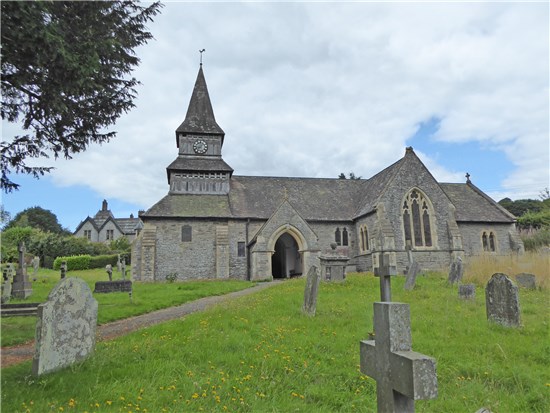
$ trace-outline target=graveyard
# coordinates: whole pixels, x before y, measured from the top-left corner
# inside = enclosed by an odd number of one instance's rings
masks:
[[[94,353],[85,360],[57,372],[36,376],[32,375],[30,361],[2,369],[2,409],[11,412],[74,411],[82,412],[181,412],[185,411],[282,412],[376,412],[376,381],[361,372],[359,342],[375,336],[373,320],[373,302],[380,300],[379,280],[370,273],[347,274],[343,282],[319,282],[314,316],[303,310],[306,277],[287,280],[274,287],[179,319],[143,329],[113,340],[97,342]],[[416,400],[416,412],[475,412],[484,407],[493,412],[545,412],[550,405],[550,386],[546,369],[550,362],[547,274],[536,289],[518,288],[522,324],[514,329],[487,320],[484,286],[492,275],[487,273],[484,279],[465,277],[464,283],[474,284],[475,295],[470,299],[459,298],[458,284],[449,284],[447,273],[419,273],[413,289],[405,289],[406,277],[392,277],[392,301],[409,304],[413,350],[436,359],[438,393],[433,400]],[[150,288],[179,288],[187,283],[146,284]],[[126,293],[94,295],[99,301],[118,294],[128,300]],[[38,286],[34,283],[33,292],[41,295]],[[100,301],[98,323],[102,322]],[[135,299],[139,296],[136,282]]]

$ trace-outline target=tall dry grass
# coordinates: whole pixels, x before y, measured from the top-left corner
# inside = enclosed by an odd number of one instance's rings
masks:
[[[468,257],[465,260],[464,273],[464,282],[470,282],[484,287],[493,274],[498,272],[506,274],[513,279],[518,273],[530,273],[535,275],[537,287],[544,289],[550,288],[550,253],[540,252],[527,252],[522,255],[498,256],[487,254],[478,256]]]

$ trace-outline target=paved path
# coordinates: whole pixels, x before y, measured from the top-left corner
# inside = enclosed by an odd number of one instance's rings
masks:
[[[278,281],[271,281],[257,284],[253,287],[219,296],[211,296],[203,298],[180,305],[117,321],[98,326],[97,333],[97,339],[101,341],[106,340],[110,340],[142,328],[182,317],[189,314],[203,310],[216,304],[253,293],[281,283]],[[20,345],[1,348],[1,368],[32,359],[34,351],[34,341]]]

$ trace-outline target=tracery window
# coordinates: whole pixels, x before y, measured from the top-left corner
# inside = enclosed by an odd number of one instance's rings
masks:
[[[431,247],[433,243],[431,216],[433,215],[430,202],[419,190],[412,189],[403,202],[402,211],[403,224],[405,239],[405,244],[409,243],[417,247]]]

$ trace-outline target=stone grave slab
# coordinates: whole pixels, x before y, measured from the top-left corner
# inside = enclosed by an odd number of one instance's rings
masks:
[[[458,292],[459,298],[464,299],[475,299],[475,285],[473,284],[462,284],[464,285],[459,285]]]
[[[488,282],[485,289],[486,301],[486,310],[488,320],[507,327],[517,327],[521,325],[520,316],[520,308],[518,292],[518,288],[506,274],[500,273],[495,273]]]
[[[94,351],[98,309],[98,305],[85,281],[74,277],[70,277],[62,280],[53,288],[48,297],[47,302],[38,306],[38,319],[36,329],[36,340],[32,371],[33,375],[40,375],[66,367],[85,358]]]
[[[132,281],[128,280],[117,280],[115,281],[99,281],[95,283],[94,293],[102,293],[123,292],[132,292]]]
[[[455,284],[461,282],[461,281],[463,277],[463,265],[461,257],[457,257],[451,264],[450,266],[448,278],[448,282],[451,284]]]
[[[515,277],[518,287],[530,289],[536,289],[536,277],[534,274],[526,273],[520,273],[515,276]]]

